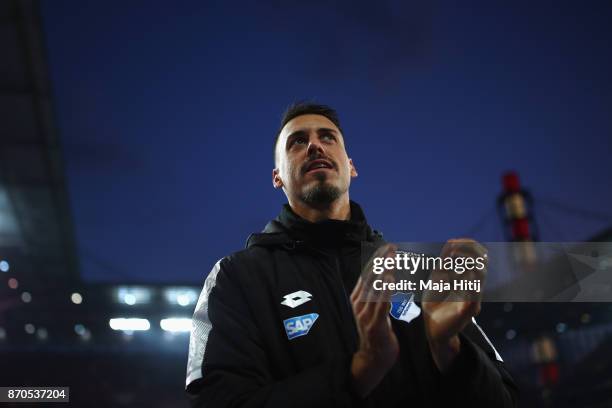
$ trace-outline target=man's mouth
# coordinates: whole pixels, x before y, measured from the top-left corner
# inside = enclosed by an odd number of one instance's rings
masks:
[[[314,160],[307,165],[305,169],[305,173],[307,173],[311,171],[314,171],[324,169],[332,169],[334,168],[331,162],[321,159],[316,159],[318,160]]]

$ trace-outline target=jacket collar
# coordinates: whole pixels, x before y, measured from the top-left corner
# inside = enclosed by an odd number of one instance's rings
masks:
[[[262,233],[250,235],[247,241],[247,247],[258,245],[262,246],[292,244],[302,241],[323,245],[341,244],[350,241],[358,242],[365,241],[374,241],[382,238],[382,234],[371,229],[368,224],[362,209],[356,202],[350,200],[351,212],[351,219],[347,221],[335,220],[325,220],[313,223],[306,220],[295,214],[287,203],[283,206],[278,217],[268,223]]]

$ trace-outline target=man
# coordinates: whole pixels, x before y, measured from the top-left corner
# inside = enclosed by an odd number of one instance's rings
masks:
[[[397,319],[389,316],[389,300],[383,292],[376,301],[362,301],[370,283],[360,279],[362,247],[393,254],[394,248],[384,244],[381,235],[370,228],[359,205],[349,199],[349,184],[358,171],[345,150],[344,137],[336,111],[323,105],[300,103],[289,108],[283,117],[274,150],[275,162],[272,178],[274,188],[283,190],[288,201],[277,218],[269,223],[262,233],[249,236],[246,249],[219,260],[207,277],[193,317],[186,389],[193,407],[299,407],[398,406],[440,406],[450,404],[493,407],[515,407],[517,390],[501,359],[473,318],[480,310],[480,301],[411,303],[411,318]],[[450,255],[469,240],[450,240],[443,250]]]

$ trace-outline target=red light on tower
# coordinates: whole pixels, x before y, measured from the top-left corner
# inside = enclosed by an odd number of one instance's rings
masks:
[[[503,175],[502,180],[503,186],[505,192],[514,193],[520,191],[520,183],[518,175],[514,172],[508,172]]]
[[[530,232],[529,223],[526,218],[519,218],[512,221],[512,233],[513,241],[523,241],[530,240]]]
[[[537,230],[533,216],[533,201],[530,193],[526,190],[521,188],[519,176],[515,171],[505,173],[502,177],[503,190],[498,199],[498,208],[504,229],[504,233],[508,241],[537,241]]]

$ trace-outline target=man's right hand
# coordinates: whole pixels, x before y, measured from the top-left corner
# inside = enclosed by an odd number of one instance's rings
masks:
[[[374,291],[372,288],[373,272],[366,270],[365,280],[360,277],[351,295],[351,301],[360,339],[359,349],[353,356],[351,367],[354,390],[362,397],[367,396],[380,382],[397,360],[399,353],[399,343],[391,325],[389,314],[390,307],[388,291]],[[395,247],[388,245],[382,248],[386,256],[393,257],[395,253]],[[379,278],[387,280],[392,279],[391,271],[385,271]]]

